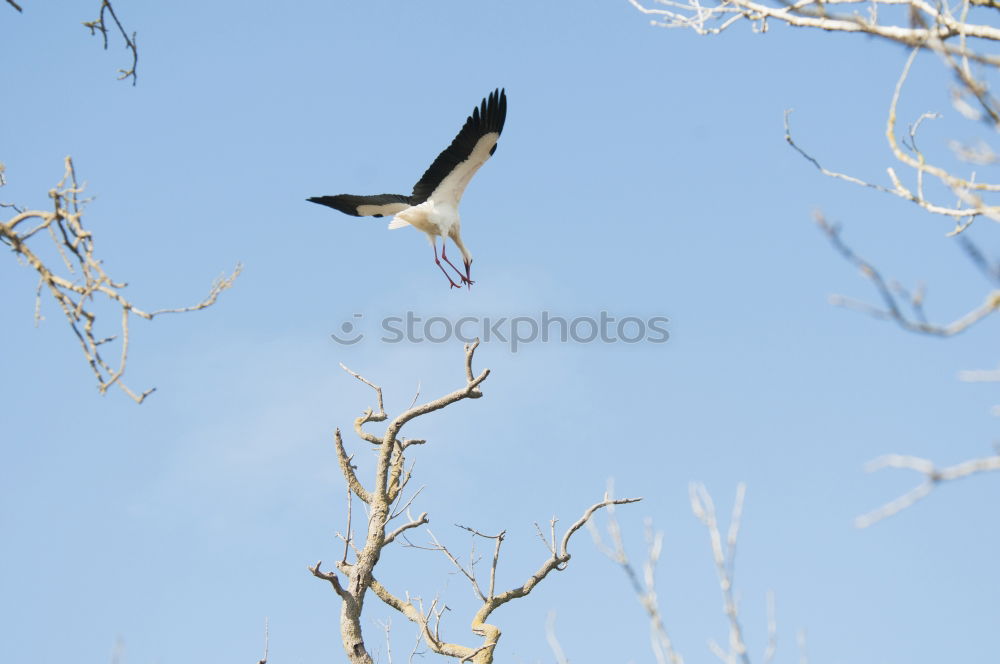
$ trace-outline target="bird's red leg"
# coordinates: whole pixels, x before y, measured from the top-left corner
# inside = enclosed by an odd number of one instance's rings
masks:
[[[468,284],[470,288],[473,283],[469,277],[468,272],[464,276],[460,270],[450,262],[446,255],[446,240],[443,239],[441,257],[455,270],[463,284]]]
[[[455,283],[444,267],[441,263],[437,255],[436,246],[436,242],[432,237],[432,244],[434,255],[435,262],[445,275],[448,280],[450,284],[450,288],[460,288],[461,286]],[[442,257],[444,253],[442,250]],[[451,266],[450,262],[447,263]],[[444,259],[447,261],[447,258]]]

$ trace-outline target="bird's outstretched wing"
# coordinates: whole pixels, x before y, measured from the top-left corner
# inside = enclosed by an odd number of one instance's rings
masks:
[[[440,201],[449,201],[456,206],[471,178],[494,152],[505,121],[507,106],[505,91],[501,89],[493,92],[476,107],[450,146],[441,152],[414,187],[410,200],[414,206],[431,198]]]
[[[412,206],[411,197],[397,194],[361,195],[341,194],[332,196],[310,197],[308,201],[327,206],[353,216],[369,216],[380,217],[395,214]]]

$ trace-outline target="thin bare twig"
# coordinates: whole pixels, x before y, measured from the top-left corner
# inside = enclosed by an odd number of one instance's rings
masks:
[[[733,593],[733,585],[735,553],[745,494],[745,484],[739,483],[730,521],[730,525],[725,544],[723,544],[712,499],[704,485],[692,483],[690,487],[690,500],[693,513],[708,528],[718,578],[724,601],[724,612],[729,622],[729,649],[727,653],[710,641],[710,648],[726,662],[734,662],[738,659],[744,664],[750,663],[739,617],[739,608]]]
[[[628,557],[614,506],[607,508],[607,529],[611,542],[611,546],[605,545],[598,529],[593,523],[588,523],[588,528],[597,547],[604,555],[621,567],[642,607],[649,617],[651,647],[658,664],[683,664],[683,658],[675,648],[665,625],[656,588],[656,570],[663,548],[663,534],[654,532],[651,521],[647,519],[645,531],[647,550],[641,576]],[[609,481],[609,494],[613,491]]]
[[[556,612],[551,610],[548,614],[546,622],[546,638],[555,658],[557,664],[569,664],[569,660],[566,658],[565,653],[558,639],[555,628]]]
[[[269,621],[267,617],[265,618],[264,635],[264,648],[263,657],[259,660],[257,664],[267,664],[268,655],[269,647]]]
[[[777,648],[777,624],[775,610],[775,603],[774,592],[769,590],[767,594],[767,644],[763,658],[763,664],[772,664]]]
[[[818,225],[838,253],[846,260],[858,268],[861,273],[872,282],[881,297],[884,306],[880,308],[869,304],[840,296],[831,297],[831,303],[858,311],[879,319],[893,321],[906,330],[936,336],[948,337],[963,332],[1000,309],[1000,288],[990,291],[982,304],[944,326],[928,323],[923,315],[923,291],[919,289],[909,303],[915,314],[914,318],[909,317],[903,310],[896,296],[901,292],[905,294],[905,290],[888,282],[874,265],[857,254],[843,241],[838,226],[827,221],[822,213],[816,212],[815,218]]]
[[[130,69],[119,69],[119,80],[131,78],[133,87],[137,82],[137,69],[138,55],[136,35],[133,31],[130,36],[123,26],[109,0],[102,0],[99,16],[96,20],[86,22],[82,24],[89,29],[92,35],[100,33],[102,37],[104,50],[108,50],[108,30],[105,17],[106,14],[110,16],[121,35],[127,49],[132,53],[132,63]]]

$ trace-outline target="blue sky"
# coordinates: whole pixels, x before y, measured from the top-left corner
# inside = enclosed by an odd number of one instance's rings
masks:
[[[113,80],[129,58],[116,40],[106,53],[79,23],[94,16],[77,2],[25,3],[23,15],[0,9],[4,96],[0,159],[8,169],[0,200],[43,208],[69,154],[94,198],[85,217],[106,267],[140,306],[157,309],[196,302],[213,279],[242,261],[245,272],[212,310],[133,324],[129,384],[159,391],[139,407],[117,392],[99,396],[78,347],[53,302],[43,301],[44,323],[33,325],[35,278],[12,258],[0,262],[6,356],[0,394],[6,410],[0,482],[0,613],[6,658],[13,662],[109,662],[119,639],[127,664],[257,661],[267,616],[275,664],[341,661],[336,598],[305,566],[340,555],[334,532],[344,527],[343,488],[330,441],[372,402],[370,391],[337,368],[341,361],[383,386],[389,412],[460,385],[461,343],[379,343],[377,322],[386,315],[460,316],[666,316],[668,343],[482,345],[475,365],[493,369],[484,396],[413,423],[408,433],[430,440],[415,452],[419,510],[430,513],[434,534],[461,552],[469,539],[453,522],[508,534],[498,582],[520,585],[546,556],[531,524],[558,515],[566,525],[602,495],[607,479],[644,502],[619,511],[633,556],[640,557],[645,516],[666,533],[659,591],[671,635],[690,663],[711,660],[705,641],[726,636],[706,535],[687,507],[688,482],[704,481],[725,514],[740,480],[749,486],[736,572],[748,641],[758,661],[765,644],[765,593],[776,593],[780,661],[797,661],[794,633],[804,627],[813,662],[985,661],[1000,621],[994,581],[997,485],[987,476],[944,487],[915,508],[865,531],[851,520],[911,486],[917,479],[903,472],[862,473],[863,463],[887,451],[917,454],[947,464],[990,453],[996,386],[958,382],[958,370],[995,367],[995,320],[950,341],[915,336],[826,303],[831,292],[873,300],[868,284],[833,252],[810,219],[815,208],[842,224],[853,247],[904,283],[929,283],[928,314],[945,321],[977,305],[988,287],[945,234],[949,225],[897,199],[824,178],[783,142],[782,113],[790,107],[796,139],[828,166],[884,183],[891,158],[883,137],[886,106],[907,53],[863,38],[780,29],[762,36],[741,25],[716,38],[654,28],[626,2],[515,3],[137,3],[123,0],[115,6],[140,47],[138,87]],[[509,117],[495,157],[475,177],[462,202],[463,236],[475,257],[473,290],[449,292],[422,236],[306,203],[310,195],[407,191],[481,98],[498,85],[508,90]],[[571,567],[494,616],[504,630],[499,660],[529,663],[554,661],[545,640],[544,617],[555,609],[560,640],[571,661],[652,662],[643,615],[620,573],[583,536],[574,542]],[[469,644],[469,589],[432,553],[393,548],[380,564],[399,592],[448,597],[447,638]],[[900,106],[901,123],[933,110],[945,114],[921,134],[928,151],[945,159],[947,140],[977,135],[948,105],[949,78],[936,61],[921,57]],[[351,347],[328,336],[358,312],[366,339]],[[413,629],[399,615],[391,618],[397,662],[408,652]],[[997,231],[981,220],[972,236],[992,252]],[[372,597],[369,641],[378,644],[380,609]],[[348,435],[361,459],[366,446]]]

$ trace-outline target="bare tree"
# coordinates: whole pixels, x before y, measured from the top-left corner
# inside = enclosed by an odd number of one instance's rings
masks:
[[[774,24],[839,33],[858,33],[911,49],[893,90],[886,115],[885,138],[896,163],[886,166],[887,182],[873,182],[825,167],[793,139],[787,110],[785,116],[785,139],[800,155],[826,176],[887,194],[913,204],[933,219],[944,219],[949,227],[945,237],[957,243],[987,282],[985,293],[953,320],[939,323],[929,319],[924,309],[926,294],[923,284],[911,290],[884,275],[873,263],[861,257],[844,241],[840,227],[816,212],[815,219],[834,250],[871,282],[881,303],[872,304],[834,295],[831,302],[898,325],[906,331],[941,337],[953,337],[995,316],[1000,309],[1000,264],[992,260],[968,237],[968,229],[981,218],[1000,222],[1000,182],[979,180],[975,168],[1000,162],[989,142],[1000,127],[1000,102],[991,91],[1000,73],[1000,3],[995,0],[957,0],[952,3],[930,3],[923,0],[703,0],[628,0],[636,9],[651,17],[654,26],[690,29],[701,35],[715,35],[745,21],[762,35]],[[937,112],[925,112],[913,119],[905,131],[898,128],[898,105],[918,55],[924,51],[938,58],[955,81],[950,93],[955,110],[982,132],[982,139],[970,144],[951,139],[947,145],[950,157],[924,150],[917,140],[922,124],[940,118]],[[914,490],[856,520],[861,528],[904,509],[929,493],[940,482],[1000,467],[996,456],[982,457],[940,470],[929,460],[891,454],[869,463],[868,470],[890,467],[910,469],[923,474],[926,480]],[[979,370],[960,373],[962,380],[1000,381],[1000,371]]]
[[[496,573],[505,532],[490,536],[470,527],[461,526],[475,537],[492,542],[493,553],[487,577],[480,576],[474,561],[465,565],[429,531],[427,545],[414,545],[407,537],[430,522],[426,511],[415,518],[409,510],[419,490],[404,498],[405,491],[412,476],[412,466],[407,466],[406,453],[409,448],[424,444],[426,440],[400,437],[401,429],[411,421],[464,400],[483,397],[480,387],[489,375],[489,369],[474,375],[472,364],[478,342],[465,345],[465,385],[437,399],[411,407],[390,420],[384,409],[381,388],[360,375],[342,366],[348,373],[375,390],[377,409],[368,408],[354,423],[354,431],[361,440],[375,446],[377,461],[372,483],[366,487],[358,477],[350,455],[346,451],[339,429],[335,431],[334,442],[341,472],[347,483],[347,527],[341,535],[344,550],[334,572],[321,570],[322,560],[309,568],[313,575],[330,583],[341,601],[340,631],[344,650],[353,664],[371,664],[373,660],[363,634],[361,617],[368,591],[416,625],[420,636],[430,651],[465,662],[491,664],[501,635],[500,627],[487,621],[496,609],[513,600],[527,596],[551,572],[565,569],[571,557],[568,548],[571,538],[598,510],[639,500],[605,498],[591,506],[558,538],[555,518],[550,523],[548,538],[539,531],[549,555],[540,566],[523,584],[504,590],[497,588]],[[470,584],[480,604],[470,621],[471,632],[479,639],[475,645],[464,645],[447,641],[441,634],[442,617],[447,607],[437,597],[426,606],[421,599],[390,590],[377,579],[375,571],[384,549],[394,542],[440,552],[454,565]],[[367,529],[362,541],[355,540],[352,523],[353,505],[356,499],[366,507]],[[383,434],[377,436],[364,428],[367,424],[389,421]],[[392,522],[406,515],[398,525],[390,529]]]
[[[79,342],[87,362],[95,376],[101,393],[116,385],[139,404],[156,388],[137,392],[128,387],[123,379],[128,357],[130,337],[130,319],[133,315],[149,320],[161,314],[189,312],[206,308],[214,304],[221,292],[232,286],[242,267],[238,265],[231,275],[219,279],[213,284],[207,297],[197,304],[183,308],[163,309],[148,312],[138,307],[122,293],[127,283],[114,281],[105,271],[102,260],[96,256],[93,234],[83,226],[83,216],[87,199],[83,198],[84,187],[78,183],[72,160],[67,156],[63,178],[49,193],[52,210],[24,209],[14,204],[0,204],[4,208],[11,209],[14,215],[0,224],[0,240],[7,244],[18,259],[39,274],[36,298],[35,317],[37,322],[42,321],[41,308],[42,291],[46,290],[59,305]],[[97,331],[98,317],[94,307],[95,300],[108,302],[120,311],[119,334],[105,337]],[[45,236],[49,238],[66,273],[61,275],[54,261],[47,262],[35,245],[44,241]],[[117,360],[106,359],[105,350],[111,342],[117,342]],[[0,165],[0,186],[4,184],[2,164]]]

